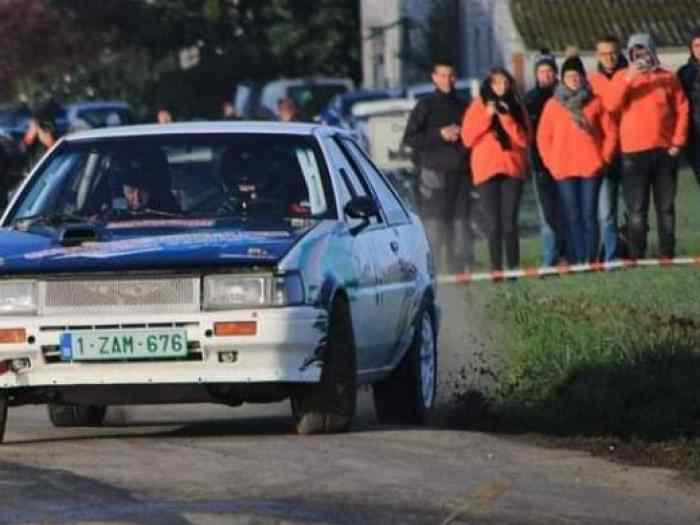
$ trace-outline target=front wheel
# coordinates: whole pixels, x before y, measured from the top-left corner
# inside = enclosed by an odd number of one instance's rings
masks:
[[[48,412],[51,423],[56,427],[72,427],[95,426],[101,426],[106,416],[106,406],[87,406],[67,404],[66,405],[53,403],[48,405]]]
[[[427,423],[434,409],[437,387],[437,343],[434,314],[431,305],[426,304],[419,314],[412,343],[403,359],[388,379],[377,383],[373,387],[375,410],[379,423],[392,424],[423,424]]]
[[[327,344],[323,357],[323,365],[320,382],[316,384],[300,386],[291,395],[292,411],[295,421],[298,434],[311,434],[345,432],[349,430],[355,412],[357,391],[357,372],[355,343],[350,310],[347,300],[339,298],[334,303],[331,313]]]

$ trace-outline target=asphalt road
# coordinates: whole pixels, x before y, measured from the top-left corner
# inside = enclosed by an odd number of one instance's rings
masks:
[[[700,524],[700,487],[681,480],[671,471],[625,467],[591,457],[585,452],[539,448],[514,438],[447,429],[391,428],[376,424],[368,391],[362,391],[354,432],[342,435],[302,437],[294,435],[288,404],[263,405],[234,408],[210,405],[135,407],[111,407],[104,428],[58,429],[51,427],[44,407],[10,408],[6,443],[0,447],[0,524],[14,525],[34,523],[166,525],[213,524],[394,524],[636,524]],[[444,333],[442,364],[443,403],[449,398],[449,390],[480,385],[479,372],[473,378],[459,369],[472,370],[492,339],[486,328],[478,334],[467,334],[452,316],[467,305],[458,305],[445,314],[451,328]],[[456,340],[470,341],[458,353],[451,347]]]

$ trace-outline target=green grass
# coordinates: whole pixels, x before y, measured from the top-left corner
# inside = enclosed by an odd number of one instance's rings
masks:
[[[677,255],[691,255],[700,254],[700,190],[690,169],[684,167],[679,174],[679,185],[676,203],[677,217]],[[538,221],[532,185],[529,181],[526,185],[519,215],[519,223],[521,230],[521,267],[536,267],[540,265],[541,259],[540,239],[538,233]],[[477,242],[475,248],[476,262],[473,271],[481,271],[488,269],[488,251],[486,242],[482,240]],[[654,256],[657,252],[658,243],[655,210],[651,209],[648,256]],[[622,198],[619,205],[622,207]]]
[[[466,425],[489,430],[531,432],[563,438],[595,452],[598,443],[611,439],[621,440],[615,449],[623,461],[632,462],[638,456],[643,464],[679,468],[700,480],[700,283],[700,267],[646,268],[494,283],[470,283],[469,293],[483,302],[497,337],[494,343],[501,365],[496,377],[497,386],[486,400],[480,392],[464,399],[483,405],[478,412],[483,421],[469,421]],[[677,204],[678,255],[700,255],[700,192],[689,170],[681,171]],[[539,237],[530,235],[522,240],[522,266],[539,265]],[[525,199],[524,230],[532,232],[536,222],[532,199]],[[657,243],[655,217],[652,212],[649,255],[654,257]],[[482,270],[488,258],[483,241],[476,251]],[[676,451],[667,459],[662,451],[666,449]]]
[[[700,314],[700,306],[695,299],[700,293],[700,271],[694,268],[650,269],[540,281],[521,281],[496,288],[491,307],[491,316],[503,326],[502,341],[506,365],[501,377],[501,397],[507,407],[515,409],[512,416],[525,417],[524,423],[533,424],[553,433],[607,433],[653,439],[694,435],[700,425]]]
[[[644,464],[680,468],[700,480],[700,300],[700,269],[693,267],[642,268],[605,273],[497,283],[473,283],[498,334],[495,344],[500,351],[501,370],[496,374],[497,385],[489,400],[478,399],[484,421],[470,422],[467,426],[507,432],[534,432],[552,436],[575,438],[584,450],[601,437],[622,439],[626,449],[638,449]],[[663,460],[659,441],[678,451],[672,459]],[[635,452],[627,452],[623,461],[630,461]]]

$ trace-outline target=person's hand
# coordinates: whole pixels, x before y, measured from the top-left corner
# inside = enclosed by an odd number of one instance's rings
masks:
[[[497,109],[496,104],[494,101],[489,101],[486,107],[487,113],[490,117],[491,116],[495,115],[497,113]]]
[[[440,131],[442,138],[447,142],[455,142],[459,140],[460,134],[460,128],[455,124],[443,127]]]
[[[626,72],[626,77],[628,81],[633,80],[645,71],[634,61],[628,65]]]
[[[674,157],[674,158],[680,155],[681,149],[678,147],[674,146],[670,148],[669,147],[668,152],[669,156]]]

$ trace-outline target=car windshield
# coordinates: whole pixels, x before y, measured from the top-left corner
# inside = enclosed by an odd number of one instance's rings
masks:
[[[303,112],[310,116],[314,116],[320,113],[323,109],[335,95],[345,93],[348,88],[343,84],[329,84],[327,85],[302,85],[289,88],[289,95]]]
[[[334,218],[335,212],[328,175],[314,137],[297,135],[239,134],[197,134],[66,141],[42,165],[24,189],[6,225],[15,225],[29,219],[75,220],[116,221],[158,217],[162,219],[200,217],[224,219]]]
[[[77,111],[77,118],[83,121],[93,128],[98,128],[110,126],[124,125],[133,124],[133,119],[128,109],[120,107],[101,107],[97,108],[88,108]]]

